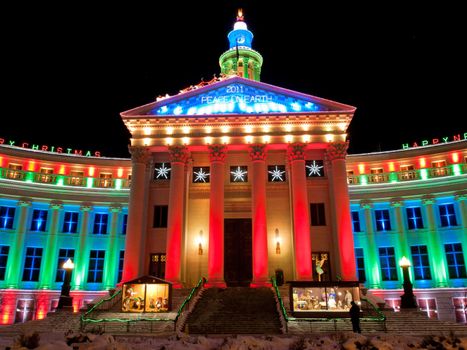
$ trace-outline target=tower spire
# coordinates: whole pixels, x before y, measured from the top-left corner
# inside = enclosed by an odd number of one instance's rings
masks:
[[[227,75],[237,75],[245,78],[260,81],[260,76],[261,68],[263,60],[262,56],[256,51],[252,49],[253,33],[249,30],[244,20],[244,14],[242,9],[240,8],[237,13],[236,21],[233,27],[233,30],[228,33],[229,49],[220,56],[219,62],[221,69],[221,73]]]

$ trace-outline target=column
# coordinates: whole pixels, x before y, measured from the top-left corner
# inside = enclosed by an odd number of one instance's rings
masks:
[[[292,196],[293,224],[294,250],[295,276],[296,280],[312,280],[312,265],[310,227],[310,218],[305,166],[305,151],[306,145],[301,143],[296,143],[288,146],[288,157],[290,164],[291,177],[290,175]]]
[[[173,283],[174,287],[181,287],[182,244],[182,235],[184,219],[184,202],[185,166],[189,155],[187,147],[183,146],[170,146],[169,152],[171,163],[171,173],[168,210],[167,236],[166,255],[166,266],[165,279]]]
[[[459,206],[459,211],[460,219],[458,223],[463,229],[467,228],[467,203],[466,205],[467,197],[467,193],[456,193],[454,199],[458,202]],[[467,247],[463,248],[467,250]]]
[[[435,198],[431,195],[426,195],[422,197],[422,201],[425,211],[425,216],[427,220],[428,237],[427,242],[430,265],[433,272],[433,279],[436,287],[448,287],[447,268],[445,257],[444,245],[443,245],[436,226],[435,214],[434,210]]]
[[[52,289],[55,281],[57,262],[58,261],[57,246],[59,226],[59,216],[60,212],[63,208],[62,202],[58,201],[52,201],[49,206],[49,212],[51,212],[51,216],[48,237],[47,235],[47,240],[43,255],[43,261],[41,269],[39,289]]]
[[[249,78],[249,74],[248,69],[249,58],[245,57],[243,57],[243,68],[244,72],[243,73],[243,77],[248,79]]]
[[[21,277],[21,271],[20,269],[23,264],[24,256],[24,245],[27,227],[27,222],[31,205],[31,200],[29,199],[23,198],[18,201],[19,213],[19,217],[17,223],[17,228],[16,233],[12,234],[9,256],[6,269],[5,278],[7,288],[19,288]]]
[[[398,198],[394,198],[390,200],[390,205],[393,209],[394,216],[395,222],[395,226],[394,230],[397,235],[397,240],[399,248],[399,258],[397,261],[403,256],[404,256],[411,260],[411,253],[410,248],[408,242],[407,233],[404,228],[402,208],[403,208],[403,203],[402,199]]]
[[[226,146],[222,145],[209,145],[210,165],[210,194],[209,239],[208,264],[208,283],[212,286],[225,286],[224,279],[224,175],[224,161],[226,156],[227,150]]]
[[[332,166],[330,179],[331,184],[330,188],[332,192],[331,194],[334,214],[334,226],[335,242],[337,243],[339,252],[337,262],[338,262],[337,273],[345,281],[357,281],[356,268],[356,264],[352,226],[352,222],[350,210],[350,201],[348,191],[347,177],[345,157],[348,146],[348,142],[335,142],[329,144],[326,154],[326,159]]]
[[[363,210],[365,223],[367,243],[367,249],[364,249],[365,261],[365,267],[367,272],[368,283],[368,287],[373,289],[377,289],[381,288],[381,273],[379,255],[378,248],[375,241],[375,233],[374,235],[372,216],[371,214],[373,205],[370,201],[366,200],[360,202],[360,206]]]
[[[267,284],[269,278],[268,263],[267,224],[266,209],[266,194],[267,170],[265,161],[266,155],[266,146],[261,144],[257,144],[249,146],[249,152],[252,162],[252,203],[253,225],[252,249],[253,253],[253,284],[258,285],[263,285]]]
[[[114,203],[109,207],[110,215],[110,230],[108,240],[104,270],[104,274],[103,278],[104,284],[104,288],[108,290],[115,287],[115,286],[119,281],[116,282],[117,273],[118,269],[118,257],[119,247],[117,238],[118,232],[118,223],[119,215],[123,209],[119,203]]]
[[[144,221],[146,208],[145,203],[146,194],[148,190],[148,183],[146,173],[146,165],[151,155],[149,148],[130,146],[129,148],[132,158],[132,176],[128,212],[127,231],[125,243],[125,254],[122,281],[128,281],[137,278],[142,275],[144,271],[143,264],[144,259],[145,231],[145,223]]]
[[[72,288],[78,290],[84,290],[86,281],[84,280],[89,262],[87,259],[86,248],[89,231],[89,222],[90,212],[92,209],[92,203],[85,202],[80,206],[81,216],[81,222],[80,226],[79,235],[78,246],[75,252],[75,265],[73,273],[74,282],[73,280],[72,284]]]

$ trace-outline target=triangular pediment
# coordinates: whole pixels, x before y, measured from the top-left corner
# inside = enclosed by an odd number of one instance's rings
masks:
[[[282,114],[345,112],[353,112],[355,107],[320,98],[310,95],[239,77],[233,77],[200,87],[195,87],[177,95],[165,98],[153,103],[130,110],[122,113],[122,117],[143,116],[163,117],[172,116],[228,115]]]

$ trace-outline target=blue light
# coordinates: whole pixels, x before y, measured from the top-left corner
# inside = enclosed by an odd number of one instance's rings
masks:
[[[182,113],[183,109],[181,106],[178,106],[174,108],[174,114],[176,115],[180,115]]]

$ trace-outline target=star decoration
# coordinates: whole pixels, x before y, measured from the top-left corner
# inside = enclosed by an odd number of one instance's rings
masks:
[[[171,168],[166,167],[165,163],[157,163],[155,169],[155,179],[169,179],[170,172]]]
[[[247,178],[247,171],[243,169],[247,168],[245,167],[237,166],[237,168],[236,169],[230,172],[233,176],[233,181],[231,176],[231,181],[234,182],[245,182]],[[232,166],[231,169],[232,170]]]
[[[277,165],[273,167],[268,167],[273,170],[269,170],[268,173],[271,174],[270,179],[271,182],[281,182],[285,181],[285,170],[279,169],[279,167]]]
[[[209,179],[210,173],[204,171],[202,167],[198,168],[193,168],[193,174],[195,175],[193,179],[193,182],[205,182],[203,183],[209,182]]]
[[[308,170],[307,176],[310,177],[314,177],[318,176],[319,177],[323,176],[323,175],[320,170],[324,168],[323,163],[322,161],[318,161],[312,160],[314,161],[306,162],[310,164],[305,165]]]

